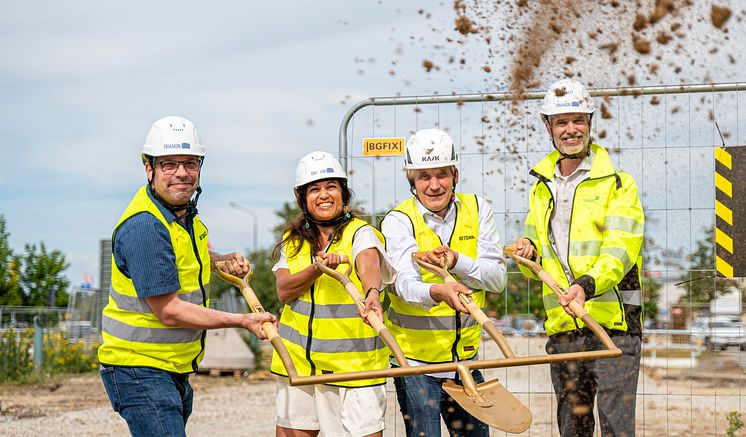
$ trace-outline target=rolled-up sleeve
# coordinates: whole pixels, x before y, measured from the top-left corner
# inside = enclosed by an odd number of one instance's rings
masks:
[[[459,252],[458,260],[450,272],[466,286],[473,289],[484,289],[490,292],[501,292],[506,284],[506,265],[494,219],[493,212],[488,202],[477,196],[479,211],[479,231],[477,241],[477,258],[475,259]]]
[[[396,294],[407,303],[428,309],[437,305],[430,295],[431,284],[423,282],[418,268],[412,260],[411,255],[419,250],[418,245],[414,237],[412,226],[408,217],[398,211],[392,211],[383,220],[381,229],[386,241],[386,252],[397,273],[396,280],[394,281]]]
[[[372,226],[364,226],[357,231],[353,240],[352,251],[352,256],[356,261],[358,255],[365,250],[371,248],[375,248],[379,253],[379,263],[381,274],[382,285],[386,285],[394,283],[396,276],[396,270],[386,253],[383,243]]]

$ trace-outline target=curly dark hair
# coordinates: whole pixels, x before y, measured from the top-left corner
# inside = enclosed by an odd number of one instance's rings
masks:
[[[283,235],[287,234],[287,236],[277,243],[273,249],[272,254],[273,259],[279,259],[280,249],[288,242],[293,242],[295,246],[295,251],[291,254],[285,254],[289,257],[297,255],[304,242],[308,241],[310,245],[313,254],[324,249],[320,240],[320,233],[314,221],[310,216],[306,203],[306,194],[311,182],[302,186],[298,187],[294,190],[297,205],[301,211],[301,214],[291,220],[287,225]],[[344,228],[352,218],[358,218],[358,211],[347,211],[353,196],[352,190],[348,187],[346,179],[338,178],[333,178],[330,180],[337,180],[340,184],[342,195],[343,204],[346,210],[341,214],[349,214],[349,217],[337,225],[333,232],[332,241],[334,242],[339,241]]]

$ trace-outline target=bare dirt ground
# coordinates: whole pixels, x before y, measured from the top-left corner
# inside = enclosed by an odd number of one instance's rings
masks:
[[[726,416],[729,411],[738,411],[746,415],[746,380],[740,369],[731,365],[719,365],[713,361],[699,362],[690,368],[679,368],[669,364],[643,368],[638,388],[637,431],[640,436],[724,436],[728,425]],[[0,385],[0,436],[128,436],[126,424],[111,408],[98,375],[94,373],[29,385],[7,384]],[[195,375],[190,379],[195,391],[194,411],[186,428],[190,436],[274,436],[274,379],[260,378],[255,380]],[[532,428],[522,435],[541,436],[557,435],[554,413],[555,406],[547,365],[515,368],[486,370],[487,380],[496,377],[532,410],[534,417]],[[392,383],[389,383],[385,437],[405,436]],[[509,339],[516,355],[542,354],[544,341],[539,338],[516,338]],[[494,346],[486,343],[482,356],[488,358],[500,356]],[[491,430],[494,436],[508,435],[498,430]],[[741,430],[734,435],[746,436],[746,430]]]

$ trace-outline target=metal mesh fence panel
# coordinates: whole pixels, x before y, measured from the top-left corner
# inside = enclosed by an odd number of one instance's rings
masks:
[[[746,406],[745,374],[746,346],[713,351],[690,331],[693,321],[716,317],[712,300],[699,297],[706,288],[733,297],[737,303],[728,316],[734,320],[743,318],[741,279],[721,281],[714,276],[715,219],[714,150],[723,144],[714,122],[718,124],[728,146],[743,145],[746,128],[746,117],[740,116],[745,100],[746,83],[593,89],[597,107],[592,124],[592,140],[608,149],[615,166],[635,177],[646,216],[643,273],[643,296],[646,306],[642,367],[637,398],[637,430],[639,435],[724,435],[729,426],[728,411],[743,412]],[[403,157],[362,157],[362,139],[374,137],[408,137],[417,129],[437,127],[450,133],[460,154],[458,191],[479,194],[491,203],[501,244],[510,244],[521,235],[533,179],[529,169],[553,149],[538,112],[543,93],[527,93],[521,97],[499,94],[484,94],[370,98],[350,108],[340,127],[340,159],[348,172],[355,199],[376,224],[392,208],[411,195],[403,167]],[[539,331],[522,329],[522,321],[543,316],[540,300],[530,299],[539,287],[523,278],[514,264],[509,263],[509,282],[505,292],[491,295],[488,310],[505,331],[516,354],[542,354],[546,338]],[[508,389],[524,401],[534,413],[534,423],[526,435],[557,435],[554,397],[547,365],[486,371],[487,379],[497,376]],[[387,428],[404,435],[397,407],[394,414],[387,414]],[[488,340],[484,341],[480,357],[497,358],[501,354]]]

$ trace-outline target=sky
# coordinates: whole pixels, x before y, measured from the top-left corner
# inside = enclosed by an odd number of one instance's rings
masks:
[[[74,1],[4,2],[0,16],[0,122],[4,168],[0,176],[0,215],[4,216],[14,251],[22,253],[24,244],[43,241],[48,249],[62,250],[71,266],[65,273],[75,285],[88,273],[98,285],[99,240],[109,238],[117,219],[145,177],[139,154],[150,124],[165,115],[181,115],[193,121],[207,149],[198,211],[210,230],[212,247],[221,253],[273,245],[271,228],[279,222],[274,212],[292,198],[292,183],[298,158],[314,149],[337,153],[340,122],[350,106],[366,97],[507,91],[508,42],[494,39],[486,54],[484,41],[459,34],[452,26],[455,14],[452,2],[380,1],[300,1],[262,2],[134,1],[119,3]],[[695,57],[717,66],[695,67],[687,78],[664,73],[647,78],[640,65],[631,64],[627,71],[637,71],[637,84],[724,82],[745,81],[743,56],[729,63],[725,51],[708,55],[691,45]],[[591,56],[585,77],[596,86],[627,84],[625,77],[610,77]],[[539,89],[560,78],[563,66],[546,64],[535,84]],[[490,25],[501,34],[512,32],[510,16],[496,16]],[[743,13],[737,12],[728,24],[730,35],[744,34]],[[692,38],[712,42],[712,25],[698,32],[696,19]],[[476,60],[458,68],[448,66],[447,57],[454,55]],[[255,225],[252,215],[230,206],[230,201],[249,209],[259,218]],[[434,60],[437,70],[427,73],[422,60]],[[708,13],[709,2],[703,2],[699,16]],[[252,241],[256,225],[258,241]]]

